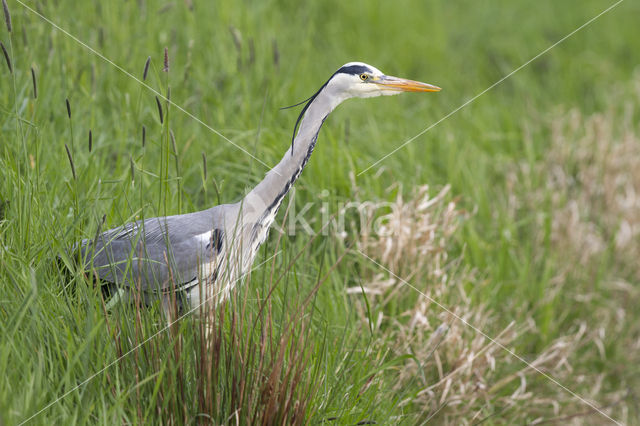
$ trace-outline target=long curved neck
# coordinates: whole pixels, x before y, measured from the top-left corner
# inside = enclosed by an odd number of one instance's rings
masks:
[[[310,103],[301,121],[299,130],[293,142],[293,147],[288,149],[279,163],[267,173],[265,177],[243,200],[243,207],[245,219],[248,212],[253,212],[258,223],[267,219],[266,227],[270,225],[284,198],[300,175],[314,149],[318,134],[323,123],[330,112],[345,98],[331,94],[326,85]]]

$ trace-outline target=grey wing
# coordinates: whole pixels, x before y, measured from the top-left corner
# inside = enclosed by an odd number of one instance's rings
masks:
[[[82,243],[82,256],[85,261],[85,269],[95,271],[101,280],[121,285],[136,286],[143,290],[178,288],[197,279],[204,265],[215,263],[221,256],[224,244],[224,225],[222,212],[226,206],[218,206],[211,209],[189,214],[147,219],[127,224],[100,234],[95,241],[85,239]]]

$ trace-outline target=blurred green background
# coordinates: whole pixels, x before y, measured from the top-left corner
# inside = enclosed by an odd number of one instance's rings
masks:
[[[274,165],[288,148],[298,109],[279,110],[311,96],[341,64],[364,60],[387,73],[442,86],[441,93],[348,101],[325,122],[313,157],[296,186],[295,207],[314,204],[304,215],[315,231],[320,230],[323,200],[334,214],[341,202],[410,200],[418,186],[429,184],[431,196],[450,184],[446,202],[456,202],[456,224],[449,233],[436,227],[449,281],[438,278],[428,252],[389,268],[491,336],[503,336],[508,347],[619,422],[639,424],[637,390],[640,383],[639,273],[636,254],[640,254],[639,112],[640,2],[625,0],[365,173],[359,173],[614,4],[607,1],[426,1],[222,2],[186,1],[52,2],[7,0],[14,31],[0,30],[14,72],[0,65],[0,372],[0,424],[19,424],[118,357],[99,295],[77,274],[69,281],[55,265],[56,256],[81,238],[92,237],[105,214],[105,230],[141,216],[184,213],[238,200],[269,169],[163,100],[164,123],[159,123],[155,94],[140,84],[146,58],[152,57],[146,84],[170,99],[268,165]],[[267,259],[279,243],[286,254],[275,266],[261,266],[249,289],[276,272],[286,274],[288,284],[277,287],[275,304],[288,313],[288,300],[305,297],[324,273],[330,274],[315,296],[306,344],[315,348],[309,366],[313,388],[303,422],[353,424],[365,420],[388,423],[508,424],[545,421],[601,424],[610,420],[495,346],[482,348],[483,338],[462,324],[460,334],[429,341],[441,322],[454,331],[453,322],[434,303],[421,312],[429,325],[421,332],[414,324],[421,297],[399,280],[380,295],[344,291],[392,276],[352,249],[367,247],[357,228],[347,227],[347,236],[325,235],[312,241],[303,232],[281,238],[273,231],[260,259]],[[186,403],[181,416],[171,417],[172,405],[163,406],[155,392],[172,383],[156,369],[166,363],[122,367],[115,385],[106,371],[33,418],[30,423],[208,422]],[[143,336],[150,336],[163,326],[157,315],[144,324]],[[306,254],[290,271],[284,268],[299,250]],[[220,412],[211,422],[230,422],[232,412]],[[447,208],[443,201],[433,212],[435,223]],[[72,155],[77,178],[73,179],[65,143]],[[169,54],[169,72],[163,72],[164,48]],[[384,264],[384,257],[365,250],[368,255]],[[34,98],[32,68],[38,82]]]

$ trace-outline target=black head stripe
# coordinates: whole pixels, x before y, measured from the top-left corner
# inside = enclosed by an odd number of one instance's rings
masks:
[[[341,73],[353,75],[356,75],[364,73],[370,73],[374,70],[372,70],[368,67],[363,65],[347,65],[349,66],[344,66],[339,69],[336,73],[336,74]]]

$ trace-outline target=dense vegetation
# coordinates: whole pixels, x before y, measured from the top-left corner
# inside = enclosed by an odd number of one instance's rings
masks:
[[[96,2],[7,0],[12,26],[0,24],[4,53],[0,65],[0,424],[234,423],[389,423],[507,424],[552,421],[601,424],[611,418],[631,425],[640,421],[637,390],[640,385],[640,167],[639,3],[626,0],[457,111],[462,105],[615,3],[606,1],[560,2],[550,1],[446,2],[442,1],[206,2],[193,0]],[[167,325],[159,310],[125,306],[107,313],[100,291],[75,267],[69,251],[75,242],[139,217],[189,212],[237,200],[277,162],[289,144],[297,109],[279,110],[311,95],[341,64],[354,60],[365,61],[389,73],[442,86],[442,93],[347,101],[325,123],[315,152],[263,248],[250,277],[216,313],[200,319],[186,316]],[[418,134],[415,140],[371,168],[373,163]]]

